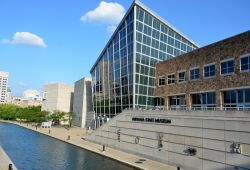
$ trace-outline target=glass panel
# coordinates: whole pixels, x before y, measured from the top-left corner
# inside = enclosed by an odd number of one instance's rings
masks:
[[[165,85],[165,79],[166,78],[163,77],[159,78],[159,86]]]
[[[178,82],[181,82],[186,81],[186,72],[179,72],[178,74],[179,80],[178,78]]]
[[[238,93],[238,103],[243,103],[244,102],[243,99],[243,90],[239,90],[237,91]]]
[[[249,60],[250,57],[249,56],[247,57],[242,57],[241,60],[241,69],[242,71],[247,70],[249,70],[250,69],[249,66],[250,61]]]
[[[250,89],[246,89],[248,90],[245,90],[245,101],[246,103],[250,103]]]

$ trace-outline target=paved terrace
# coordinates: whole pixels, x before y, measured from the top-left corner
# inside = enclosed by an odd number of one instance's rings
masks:
[[[106,147],[105,151],[102,151],[102,145],[97,144],[87,141],[83,139],[84,134],[86,134],[86,131],[82,129],[77,127],[73,127],[68,130],[64,128],[60,127],[53,127],[49,129],[47,128],[38,128],[32,127],[29,123],[28,125],[23,123],[21,124],[17,122],[13,122],[7,121],[10,123],[12,123],[20,126],[46,135],[74,145],[87,150],[97,153],[97,154],[105,156],[123,163],[137,168],[139,169],[152,170],[176,170],[177,168],[173,166],[168,165],[155,161],[150,160],[146,158],[137,156],[120,151],[107,147]],[[135,162],[137,162],[141,160],[142,159],[147,160],[145,161],[141,161],[144,162],[139,164]],[[70,136],[70,140],[68,140],[68,136]],[[50,129],[50,134],[49,132]]]

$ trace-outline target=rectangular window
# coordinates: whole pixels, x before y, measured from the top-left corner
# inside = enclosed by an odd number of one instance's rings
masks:
[[[167,81],[168,79],[168,84],[174,84],[175,82],[175,74],[170,74],[169,76],[168,74],[168,78]]]
[[[185,107],[186,105],[186,100],[185,95],[181,95],[177,96],[171,96],[170,99],[170,107],[172,108],[176,108]]]
[[[215,92],[206,92],[204,93],[192,94],[192,107],[207,108],[215,107],[216,105],[216,97],[215,99],[216,95]]]
[[[215,76],[215,64],[212,64],[204,66],[204,77],[211,77]]]
[[[224,94],[224,107],[234,107],[234,109],[237,105],[237,92],[236,90],[232,90],[230,91],[225,91]]]
[[[165,85],[165,77],[161,76],[163,77],[159,77],[159,86],[161,86]]]
[[[233,60],[222,61],[221,64],[221,75],[233,73],[234,71],[234,60],[232,59]]]
[[[190,72],[190,80],[196,80],[200,78],[199,75],[199,68],[193,68],[195,69],[191,69]]]
[[[250,69],[250,54],[249,56],[241,57],[240,62],[241,60],[241,71],[249,71]]]
[[[249,107],[250,105],[250,89],[239,89],[237,90],[238,89],[234,90],[226,91],[222,92],[224,93],[223,97],[224,95],[224,107],[237,108],[235,107],[239,108],[244,107]]]
[[[182,72],[178,72],[178,81],[179,83],[182,82],[186,81],[186,72],[184,71],[180,71]]]

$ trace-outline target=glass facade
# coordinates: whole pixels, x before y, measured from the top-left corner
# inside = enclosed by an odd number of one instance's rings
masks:
[[[133,44],[134,14],[132,9],[130,14],[125,18],[118,31],[113,37],[113,38],[109,43],[107,47],[104,51],[100,59],[94,68],[91,73],[92,78],[93,100],[94,109],[97,115],[111,117],[115,116],[116,114],[121,112],[122,109],[134,107],[133,106]]]
[[[144,107],[146,108],[155,105],[154,95],[155,85],[155,64],[159,62],[190,51],[198,47],[197,46],[178,33],[172,28],[158,18],[150,11],[139,4],[139,5],[134,2],[129,10],[120,24],[96,63],[93,67],[91,71],[92,78],[93,98],[94,109],[97,114],[103,117],[112,117],[119,113],[124,109],[129,108]]]

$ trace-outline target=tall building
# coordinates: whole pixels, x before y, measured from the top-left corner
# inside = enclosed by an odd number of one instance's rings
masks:
[[[165,21],[147,7],[138,1],[134,1],[127,12],[103,50],[91,70],[93,95],[93,102],[95,113],[101,116],[113,117],[124,109],[128,108],[145,107],[149,107],[154,105],[155,73],[155,64],[161,61],[189,52],[198,47],[199,46],[171,25]]]
[[[8,83],[8,79],[9,73],[5,72],[0,72],[0,104],[6,103],[7,101],[7,97]]]
[[[73,120],[73,124],[76,126],[83,128],[88,128],[94,126],[92,125],[94,117],[92,101],[92,95],[91,82],[91,78],[85,77],[75,82],[74,87],[74,94],[73,107],[73,111],[75,114],[75,116]]]
[[[43,97],[44,95],[44,100],[42,104],[42,110],[48,111],[51,112],[58,110],[58,111],[71,112],[73,111],[73,98],[74,86],[60,83],[55,83],[57,84],[49,84],[44,86],[44,92]]]

